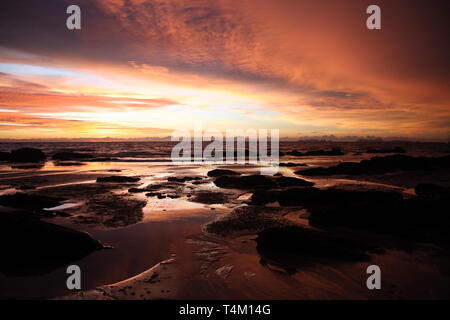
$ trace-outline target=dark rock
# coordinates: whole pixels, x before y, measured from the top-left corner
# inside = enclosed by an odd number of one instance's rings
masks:
[[[33,148],[22,148],[15,150],[11,151],[10,155],[8,160],[11,162],[38,162],[45,161],[46,157],[44,153],[41,150]]]
[[[263,265],[268,263],[273,264],[286,270],[290,275],[302,269],[319,264],[335,264],[338,262],[348,262],[369,261],[370,259],[367,252],[381,252],[376,246],[358,241],[342,236],[333,235],[315,230],[306,229],[294,226],[287,226],[267,229],[260,232],[256,240],[257,244],[257,250],[261,257]]]
[[[450,215],[447,213],[450,212],[450,196],[447,189],[439,193],[435,191],[432,193],[426,193],[413,198],[405,200],[403,210],[404,220],[399,222],[403,224],[403,227],[414,227],[419,230],[414,233],[415,238],[421,238],[422,241],[436,243],[437,245],[450,247],[450,236],[448,233],[450,226]]]
[[[225,194],[220,192],[216,192],[202,191],[203,192],[198,192],[193,195],[190,197],[190,201],[202,203],[207,204],[222,204],[228,201],[228,196]]]
[[[72,160],[78,160],[89,159],[93,158],[93,156],[89,154],[72,152],[57,152],[59,153],[55,153],[52,157],[53,160],[65,161]]]
[[[14,194],[9,194],[0,196],[0,205],[10,207],[23,209],[33,211],[37,211],[41,210],[45,208],[49,208],[61,205],[61,202],[67,199],[38,195],[22,193],[16,193]]]
[[[202,184],[210,182],[206,180],[202,180],[200,181],[193,181],[192,184],[197,185]]]
[[[425,170],[429,170],[443,168],[450,168],[450,156],[434,158],[428,157],[414,157],[403,155],[390,155],[392,156],[378,157],[374,157],[369,160],[363,160],[359,163],[351,162],[343,162],[335,166],[327,168],[321,167],[308,169],[294,172],[297,174],[307,176],[341,175],[339,174],[351,175],[374,174],[381,174],[398,171]]]
[[[434,197],[441,196],[449,196],[450,194],[450,188],[441,186],[434,184],[418,184],[415,188],[415,192],[417,195],[426,196],[436,196]]]
[[[395,147],[391,149],[369,149],[365,152],[368,153],[372,154],[387,153],[406,153],[406,152],[403,148],[399,147]]]
[[[287,151],[287,155],[298,156],[338,156],[346,154],[344,153],[338,148],[334,148],[330,150],[313,150],[307,151],[303,153],[296,150],[288,152]]]
[[[80,166],[85,165],[85,163],[72,161],[61,161],[63,162],[58,161],[53,163],[55,164],[53,165],[58,166]]]
[[[298,163],[294,163],[290,162],[288,163],[280,163],[279,166],[282,167],[297,167],[301,166],[303,167],[308,165],[306,164]]]
[[[262,175],[252,175],[248,176],[223,176],[218,178],[213,182],[219,187],[224,188],[253,190],[258,189],[262,189],[283,188],[297,186],[313,186],[314,183],[298,178],[290,177],[278,176],[274,177]]]
[[[104,182],[123,183],[134,183],[140,181],[140,178],[136,177],[120,176],[110,176],[108,177],[101,177],[97,178],[96,182]]]
[[[20,185],[18,189],[21,190],[31,190],[36,188],[35,186],[29,185],[22,185],[21,187]]]
[[[14,169],[20,169],[24,170],[33,169],[40,169],[44,167],[44,165],[42,162],[41,164],[37,164],[23,165],[12,165],[11,168]]]
[[[148,189],[144,188],[131,188],[127,191],[130,193],[141,193],[149,191]]]
[[[217,177],[229,175],[240,175],[240,173],[231,170],[223,169],[215,169],[210,171],[206,174],[210,177]]]
[[[147,198],[148,197],[155,196],[159,196],[160,194],[161,193],[151,192],[150,193],[146,193]]]
[[[0,161],[9,161],[10,153],[8,152],[1,152],[0,150]]]
[[[318,227],[337,225],[358,228],[364,228],[373,227],[386,223],[386,220],[399,219],[403,219],[403,214],[401,214],[401,210],[403,203],[403,199],[400,193],[392,192],[370,191],[350,191],[332,188],[323,190],[309,187],[311,188],[296,188],[279,191],[258,190],[254,192],[251,199],[251,203],[257,205],[262,205],[278,201],[281,206],[303,206],[311,213],[310,224]],[[398,215],[395,214],[397,209]]]
[[[40,275],[50,272],[58,268],[63,267],[86,256],[92,252],[103,248],[103,245],[88,234],[57,225],[41,221],[26,214],[16,212],[10,213],[0,213],[0,224],[1,228],[0,237],[0,250],[2,254],[0,261],[0,272],[9,277]]]
[[[187,181],[199,180],[203,180],[202,179],[201,177],[185,177],[181,178],[177,177],[168,177],[167,181],[172,182],[179,182],[183,183]]]
[[[280,189],[281,188],[282,188],[294,186],[300,186],[309,187],[314,185],[314,183],[313,182],[305,181],[307,180],[292,177],[288,177],[282,176],[280,177],[275,179],[275,181]]]
[[[277,185],[272,179],[267,176],[261,175],[251,175],[249,176],[222,176],[216,179],[214,182],[218,187],[232,189],[244,189],[248,190],[257,189],[270,189],[276,187]]]
[[[276,202],[279,200],[280,195],[280,191],[272,190],[256,190],[252,195],[251,199],[251,203],[254,205],[263,205]]]

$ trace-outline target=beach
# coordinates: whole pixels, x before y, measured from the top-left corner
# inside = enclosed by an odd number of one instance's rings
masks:
[[[260,166],[251,164],[218,165],[202,163],[181,164],[170,161],[170,151],[173,145],[169,142],[47,142],[0,143],[3,161],[0,165],[0,207],[3,243],[6,253],[0,264],[0,297],[8,299],[40,298],[45,299],[448,299],[450,295],[448,217],[450,178],[449,145],[445,143],[393,142],[347,142],[300,141],[280,143],[280,163],[278,173],[268,176],[260,175]],[[366,267],[375,264],[382,268],[383,291],[368,291]],[[82,272],[82,289],[74,292],[66,288],[66,267],[72,264],[78,265]],[[11,151],[24,148],[40,150],[46,157],[33,162],[15,161]],[[23,253],[17,261],[16,251]]]

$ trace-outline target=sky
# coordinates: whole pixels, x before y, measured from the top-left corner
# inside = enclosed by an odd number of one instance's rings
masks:
[[[450,140],[449,37],[448,1],[400,0],[393,1],[337,0],[154,0],[45,0],[3,0],[0,4],[0,139],[111,138],[167,137],[176,129],[192,130],[196,122],[201,121],[204,129],[280,129],[280,137],[321,136],[325,135],[394,137],[446,141]],[[68,30],[66,26],[66,7],[76,3],[81,9],[81,30]],[[368,30],[366,26],[366,7],[376,3],[381,9],[381,30]]]

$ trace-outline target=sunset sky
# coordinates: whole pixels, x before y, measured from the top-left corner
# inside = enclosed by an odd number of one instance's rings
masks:
[[[318,136],[322,135],[400,137],[446,141],[450,138],[449,37],[449,1],[265,0],[172,0],[70,0],[22,1],[2,0],[0,4],[0,139],[99,138],[138,138],[170,135],[173,130],[180,128],[192,129],[195,121],[202,120],[204,129],[249,128],[279,128],[281,137]],[[82,30],[71,31],[66,28],[66,7],[74,3],[81,7]],[[367,30],[365,9],[372,4],[381,6],[382,30]]]

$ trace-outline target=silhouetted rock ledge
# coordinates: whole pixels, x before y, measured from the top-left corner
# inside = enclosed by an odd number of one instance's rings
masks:
[[[215,169],[210,171],[206,174],[210,177],[217,177],[229,175],[239,175],[241,174],[235,171],[224,169]]]
[[[291,151],[286,153],[287,155],[296,156],[338,156],[346,154],[343,152],[338,148],[334,148],[330,150],[312,150],[304,152],[303,153],[296,150]]]
[[[383,153],[406,153],[406,152],[403,148],[399,147],[395,147],[391,149],[369,149],[365,152],[368,153],[372,154]]]
[[[390,155],[392,156],[378,157],[374,157],[369,160],[363,160],[359,163],[351,162],[343,162],[335,166],[326,168],[324,167],[320,167],[297,171],[294,173],[304,176],[315,176],[338,175],[352,175],[375,174],[381,174],[398,171],[427,170],[446,168],[450,168],[450,156],[431,158],[433,157],[414,157],[403,155]]]
[[[436,191],[436,187],[426,187],[433,188],[433,194],[438,196],[420,196],[404,199],[401,193],[395,192],[373,191],[351,191],[332,188],[324,190],[313,187],[309,188],[293,188],[280,191],[257,190],[252,194],[251,205],[262,205],[277,202],[283,207],[301,207],[307,209],[310,214],[309,222],[312,227],[327,228],[343,227],[347,228],[371,230],[385,234],[400,235],[414,241],[432,242],[444,247],[450,244],[447,230],[450,225],[450,217],[447,213],[450,209],[450,196],[444,191]]]
[[[122,183],[134,183],[140,181],[140,178],[136,177],[120,176],[110,176],[108,177],[101,177],[97,178],[96,182],[103,182]]]
[[[435,197],[450,196],[450,188],[448,187],[444,187],[439,185],[433,184],[418,184],[415,188],[415,192],[417,195],[424,196],[431,196]]]
[[[86,164],[82,162],[70,161],[57,161],[53,163],[55,164],[53,165],[58,166],[82,166]]]
[[[288,177],[280,176],[282,177],[274,177],[262,175],[250,175],[248,176],[222,176],[216,179],[214,182],[218,187],[230,189],[242,189],[246,190],[265,189],[281,188],[293,186],[313,186],[314,183],[298,178]]]
[[[17,193],[13,194],[9,194],[0,196],[0,205],[8,207],[17,208],[32,211],[32,212],[39,211],[45,208],[50,208],[55,207],[61,205],[62,200],[63,201],[67,199],[32,194],[22,193]]]
[[[55,153],[52,157],[53,160],[65,161],[72,160],[81,160],[92,159],[93,157],[92,155],[83,153],[69,152],[57,152],[59,153]]]
[[[9,153],[5,152],[0,152],[0,161],[6,161],[14,163],[28,163],[45,162],[46,158],[45,154],[41,150],[33,148],[23,148],[14,150]]]
[[[348,262],[369,261],[370,258],[367,252],[380,252],[377,247],[369,244],[342,236],[332,235],[319,231],[293,226],[286,226],[267,229],[259,232],[256,240],[257,244],[256,248],[261,257],[260,263],[264,265],[268,263],[281,267],[291,275],[300,269],[312,266],[316,264],[329,264],[339,262]]]
[[[290,162],[288,163],[281,163],[280,162],[279,167],[296,167],[303,166],[301,167],[307,166],[307,164],[299,163],[294,163]]]
[[[17,212],[0,212],[0,250],[2,254],[0,261],[0,272],[9,277],[27,276],[44,274],[61,267],[65,266],[86,256],[96,250],[104,248],[102,244],[93,238],[88,234],[50,223],[42,221],[25,213]]]
[[[301,206],[307,209],[311,215],[309,219],[310,224],[317,227],[340,226],[355,228],[375,228],[395,222],[395,225],[406,218],[402,210],[403,206],[403,199],[401,194],[396,192],[368,191],[350,191],[332,188],[323,190],[316,188],[294,188],[281,191],[274,191],[258,190],[252,195],[251,202],[254,205],[261,205],[276,202],[285,207],[294,206]]]
[[[200,177],[168,177],[167,181],[172,182],[178,182],[183,183],[187,181],[191,181],[202,180],[202,178]]]

